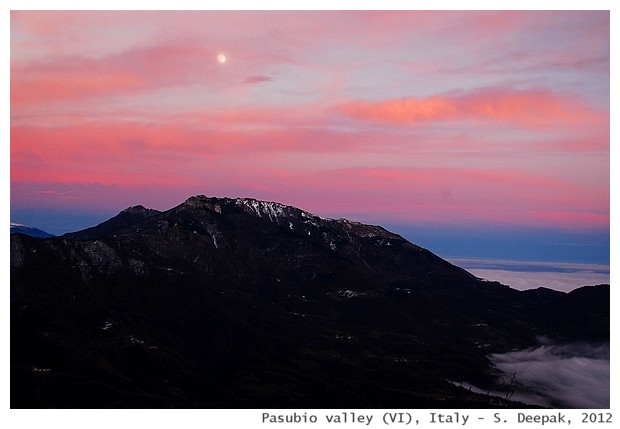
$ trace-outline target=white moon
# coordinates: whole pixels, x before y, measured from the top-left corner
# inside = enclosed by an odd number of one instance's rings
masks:
[[[224,63],[226,62],[226,56],[223,54],[219,54],[217,57],[218,62],[223,64]]]

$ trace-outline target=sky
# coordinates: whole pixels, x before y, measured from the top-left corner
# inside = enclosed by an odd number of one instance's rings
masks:
[[[55,234],[78,230],[106,220],[128,206],[140,204],[163,211],[194,195],[250,197],[293,205],[319,215],[381,225],[447,258],[482,258],[600,264],[609,265],[610,239],[610,13],[604,11],[234,11],[10,11],[10,221],[31,225]]]

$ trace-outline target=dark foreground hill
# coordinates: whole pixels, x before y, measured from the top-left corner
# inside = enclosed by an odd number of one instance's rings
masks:
[[[250,199],[222,199],[197,196],[164,213],[136,206],[95,227],[56,238],[36,239],[21,234],[11,235],[11,407],[45,407],[370,408],[482,408],[519,405],[462,389],[449,381],[470,383],[489,389],[501,389],[487,355],[536,345],[540,335],[556,341],[609,341],[609,286],[584,287],[568,294],[544,289],[520,292],[500,284],[482,281],[435,255],[382,228],[343,220],[324,219],[293,207]]]

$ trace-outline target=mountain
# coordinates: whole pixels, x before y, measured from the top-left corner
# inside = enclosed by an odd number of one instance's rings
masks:
[[[488,355],[535,346],[541,336],[558,342],[579,341],[609,342],[609,285],[582,288],[568,294],[544,289],[520,292],[498,283],[483,281],[384,228],[345,220],[325,219],[291,206],[245,198],[230,199],[196,196],[163,213],[137,205],[90,229],[43,240],[20,235],[11,236],[11,407],[99,408],[108,407],[294,408],[484,408],[519,404],[475,393],[453,384],[464,381],[491,390],[504,389],[489,361]]]
[[[42,238],[53,237],[53,235],[46,232],[40,229],[21,224],[11,222],[10,227],[11,234],[23,234],[28,235],[32,237]]]
[[[64,237],[85,240],[93,239],[111,234],[126,227],[137,223],[140,221],[160,213],[159,211],[152,209],[148,209],[139,204],[128,208],[119,213],[118,215],[94,227],[88,228],[84,230],[72,233],[65,234]]]

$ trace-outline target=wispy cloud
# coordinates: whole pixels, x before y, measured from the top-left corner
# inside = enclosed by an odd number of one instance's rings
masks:
[[[250,76],[245,78],[243,82],[249,84],[254,84],[258,83],[269,82],[273,80],[273,78],[268,76],[256,75],[252,76]]]
[[[167,43],[155,45],[136,47],[117,53],[109,54],[99,59],[84,55],[57,56],[29,62],[25,64],[11,64],[11,105],[18,107],[46,102],[55,102],[71,100],[85,100],[113,95],[128,94],[181,84],[188,84],[203,80],[205,74],[211,76],[224,73],[213,61],[206,61],[207,58],[215,57],[216,52],[198,43]]]
[[[68,191],[45,190],[44,190],[37,190],[34,194],[39,195],[51,197],[55,197],[63,199],[79,200],[82,198],[77,195],[77,191],[72,190]]]

